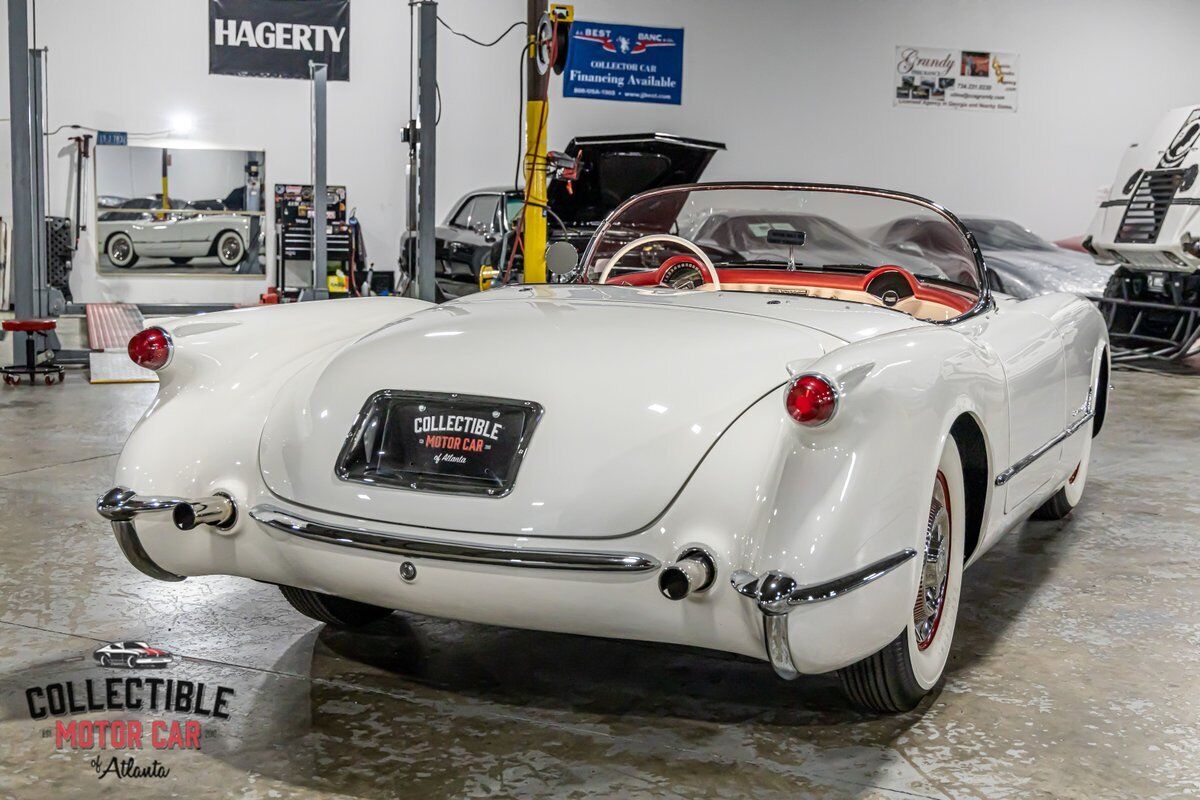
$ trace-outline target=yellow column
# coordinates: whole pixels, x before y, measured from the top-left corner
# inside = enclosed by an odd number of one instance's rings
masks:
[[[160,207],[166,209],[170,209],[169,192],[169,181],[168,177],[170,160],[169,152],[165,147],[162,151],[161,162],[162,196]],[[161,213],[156,216],[160,219],[166,219],[165,213]]]
[[[547,242],[547,226],[544,208],[547,202],[546,152],[548,104],[543,100],[531,100],[526,105],[526,145],[525,172],[527,203],[524,210],[522,239],[523,247],[524,279],[526,283],[546,283],[545,251]]]

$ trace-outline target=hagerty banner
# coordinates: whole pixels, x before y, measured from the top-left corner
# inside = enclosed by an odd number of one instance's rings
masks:
[[[896,48],[894,82],[895,106],[929,106],[959,109],[1015,112],[1017,108],[1018,80],[1018,55],[1010,53],[902,46]]]
[[[209,40],[210,74],[305,79],[310,77],[309,62],[326,63],[328,80],[349,81],[350,15],[350,0],[210,0]]]
[[[684,30],[680,28],[664,28],[578,21],[572,25],[563,84],[563,97],[580,97],[622,101],[681,104]]]

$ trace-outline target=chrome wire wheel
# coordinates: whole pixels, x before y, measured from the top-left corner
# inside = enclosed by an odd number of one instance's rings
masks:
[[[907,585],[902,588],[910,602],[910,608],[889,606],[904,621],[904,630],[892,641],[870,656],[838,671],[844,690],[854,701],[867,708],[884,712],[906,711],[916,707],[941,681],[953,642],[961,593],[965,548],[965,486],[962,460],[956,439],[951,434],[944,443],[930,494],[929,484],[921,480],[913,485],[911,539],[917,552]]]
[[[945,603],[949,575],[952,537],[949,492],[944,474],[939,470],[935,480],[926,530],[922,558],[920,582],[914,606],[914,632],[918,649],[925,650],[933,641],[937,633]]]

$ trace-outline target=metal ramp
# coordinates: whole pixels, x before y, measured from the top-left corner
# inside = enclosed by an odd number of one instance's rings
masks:
[[[130,339],[144,327],[144,317],[136,305],[121,303],[88,303],[85,308],[89,349],[96,350],[126,349]]]
[[[91,352],[89,360],[90,384],[159,382],[154,372],[139,367],[130,360],[127,353],[128,341],[144,327],[144,317],[136,305],[122,303],[88,303],[85,310],[88,335],[88,344]]]

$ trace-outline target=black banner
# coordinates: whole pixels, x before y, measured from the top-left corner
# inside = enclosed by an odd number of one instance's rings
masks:
[[[326,63],[328,80],[349,81],[350,15],[350,0],[210,0],[209,47],[210,57],[209,74],[306,79],[310,76],[309,62]]]

